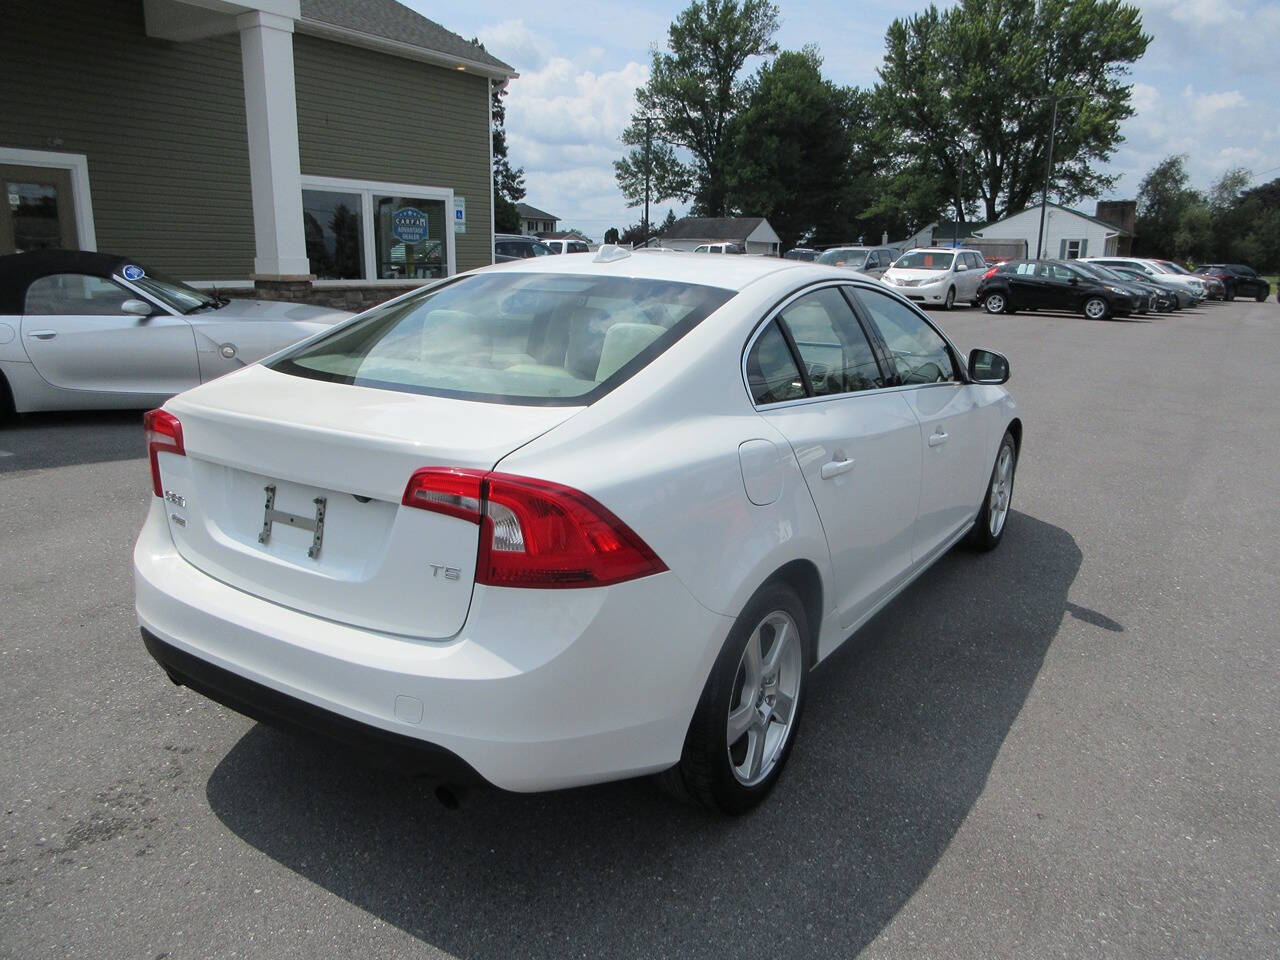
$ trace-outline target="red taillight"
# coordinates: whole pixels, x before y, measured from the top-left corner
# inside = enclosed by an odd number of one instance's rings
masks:
[[[668,568],[632,530],[605,507],[582,492],[552,482],[504,474],[442,468],[425,468],[412,475],[402,500],[404,505],[441,513],[481,524],[476,582],[496,586],[550,588],[604,586],[664,571]]]
[[[166,452],[185,457],[185,450],[181,423],[175,416],[162,409],[155,409],[144,414],[143,423],[150,461],[154,495],[162,497],[163,493],[157,453]]]
[[[481,520],[483,471],[442,468],[425,468],[417,471],[411,476],[402,499],[402,505],[423,509],[456,517],[478,524]]]
[[[982,279],[988,279],[992,277],[998,273],[998,267],[993,267],[985,272]]]

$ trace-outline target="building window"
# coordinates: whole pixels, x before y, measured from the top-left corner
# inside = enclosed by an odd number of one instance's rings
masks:
[[[304,229],[307,255],[312,273],[319,279],[365,279],[364,250],[364,236],[361,195],[354,193],[303,189]]]
[[[449,212],[454,202],[451,189],[313,177],[303,177],[303,197],[305,246],[311,269],[318,279],[416,281],[442,278],[455,272],[453,227]]]
[[[1083,245],[1084,241],[1078,240],[1064,240],[1064,250],[1062,259],[1079,259],[1083,254]]]

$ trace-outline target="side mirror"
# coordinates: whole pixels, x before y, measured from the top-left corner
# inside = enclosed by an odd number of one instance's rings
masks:
[[[959,263],[954,267],[954,272],[963,272],[969,269],[967,265],[963,263]]]
[[[125,300],[121,306],[121,313],[141,317],[150,317],[155,311],[151,304],[139,299],[133,298]]]
[[[975,348],[970,353],[968,359],[968,371],[969,379],[976,383],[998,385],[1007,382],[1010,377],[1010,370],[1007,358],[996,352],[980,348]]]
[[[1072,285],[1078,285],[1080,281],[1078,277],[1072,276],[1068,282]]]

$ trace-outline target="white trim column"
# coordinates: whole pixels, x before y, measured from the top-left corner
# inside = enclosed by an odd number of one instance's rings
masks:
[[[309,277],[310,270],[305,248],[292,38],[294,20],[260,11],[242,13],[236,19],[241,43],[255,240],[254,275],[261,279],[288,279]]]

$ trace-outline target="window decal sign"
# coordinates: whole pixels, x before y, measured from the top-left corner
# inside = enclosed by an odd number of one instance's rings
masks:
[[[144,270],[139,266],[132,264],[128,264],[123,267],[122,275],[126,280],[135,281],[142,279],[145,275]]]
[[[403,207],[393,212],[391,220],[391,234],[397,239],[406,244],[419,244],[428,237],[428,219],[426,214],[415,207]]]

